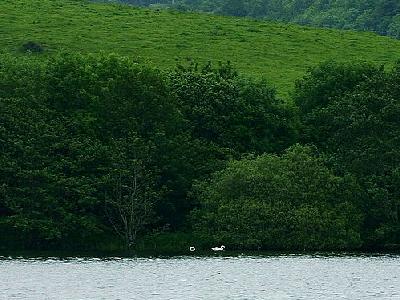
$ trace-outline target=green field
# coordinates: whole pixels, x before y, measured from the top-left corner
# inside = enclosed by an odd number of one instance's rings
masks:
[[[63,50],[86,53],[103,51],[132,56],[138,56],[161,68],[172,67],[189,59],[194,59],[200,62],[209,61],[231,61],[238,70],[247,75],[266,77],[283,94],[289,91],[293,85],[294,80],[302,76],[307,68],[327,59],[346,60],[364,60],[382,64],[391,64],[400,57],[400,41],[367,33],[312,28],[240,18],[215,16],[203,14],[152,10],[121,5],[92,3],[76,0],[0,0],[0,48],[7,52],[20,53],[21,45],[27,41],[35,41],[45,46],[47,53],[53,53]]]

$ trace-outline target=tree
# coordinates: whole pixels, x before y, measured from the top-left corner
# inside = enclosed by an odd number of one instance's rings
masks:
[[[189,9],[210,12],[227,15],[240,16],[248,16],[295,23],[320,27],[328,27],[358,30],[368,30],[380,34],[398,37],[396,29],[397,20],[400,15],[400,5],[398,0],[363,0],[361,1],[335,0],[324,1],[318,0],[216,0],[212,1],[208,0],[175,0],[175,7],[182,7]],[[139,5],[148,5],[154,3],[171,3],[167,0],[149,0],[145,1],[133,0],[121,0],[119,1],[133,3]]]
[[[296,140],[296,117],[294,109],[276,96],[275,90],[269,86],[265,80],[252,80],[239,76],[228,62],[215,68],[210,64],[200,68],[195,65],[188,68],[181,68],[170,75],[170,86],[177,98],[183,117],[187,120],[192,132],[193,138],[202,140],[214,145],[218,148],[225,149],[232,155],[238,157],[238,154],[249,153],[278,152],[293,144]]]
[[[199,202],[199,208],[192,213],[192,223],[196,233],[211,243],[227,243],[231,248],[248,249],[340,249],[357,248],[361,246],[360,229],[362,216],[356,205],[360,190],[353,178],[349,176],[339,177],[334,175],[330,169],[325,166],[322,159],[314,156],[311,148],[295,145],[280,156],[268,154],[230,162],[226,169],[216,173],[211,179],[198,185],[196,191],[196,197]]]
[[[331,133],[329,126],[329,118],[334,116],[329,116],[323,115],[326,108],[340,96],[353,92],[359,84],[373,77],[377,74],[382,74],[383,69],[367,63],[356,63],[346,64],[329,61],[309,70],[302,80],[297,81],[293,95],[293,99],[300,111],[301,127],[301,141],[305,143],[313,143],[322,149]]]
[[[127,249],[130,249],[135,243],[138,235],[146,226],[154,221],[154,210],[154,203],[147,193],[148,186],[146,187],[141,173],[142,171],[140,166],[134,166],[134,170],[129,170],[115,169],[113,173],[109,175],[109,180],[108,184],[112,187],[111,191],[105,193],[105,209],[109,220],[114,230],[123,240]]]
[[[399,218],[400,214],[399,191],[396,185],[398,181],[398,167],[400,163],[400,120],[398,116],[400,112],[400,78],[398,65],[390,72],[385,72],[383,68],[372,67],[365,64],[363,68],[357,65],[325,65],[311,72],[297,87],[295,98],[302,112],[302,134],[303,141],[316,145],[324,154],[329,165],[340,175],[351,174],[356,177],[363,190],[361,197],[360,205],[365,215],[362,234],[366,245],[379,247],[389,243],[400,243]]]
[[[164,151],[178,131],[179,114],[173,98],[168,93],[163,77],[156,71],[128,59],[111,55],[69,55],[64,53],[41,61],[34,57],[19,60],[0,57],[0,85],[1,89],[0,106],[2,112],[0,116],[0,184],[6,190],[5,199],[0,199],[0,224],[1,236],[15,241],[15,247],[40,248],[95,248],[105,244],[102,237],[109,236],[112,230],[104,211],[104,193],[107,188],[104,179],[115,174],[117,155],[126,155],[128,163],[136,158],[125,149],[139,147],[136,139],[151,147],[146,153],[137,151],[137,159],[143,167],[139,182],[152,190],[145,196],[162,193],[173,169],[161,181],[158,170],[173,168],[166,164],[169,154]],[[132,173],[124,173],[128,166],[118,165],[118,170],[122,170],[123,185],[131,185]],[[122,139],[130,143],[118,149],[113,141]],[[158,205],[161,199],[155,196],[150,199]]]

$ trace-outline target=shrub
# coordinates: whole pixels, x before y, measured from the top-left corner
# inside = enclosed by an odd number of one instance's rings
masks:
[[[356,248],[361,245],[360,232],[361,214],[353,203],[356,201],[359,190],[358,186],[351,177],[337,177],[323,164],[322,160],[312,155],[311,148],[295,145],[281,156],[268,154],[257,157],[231,162],[225,170],[216,173],[210,181],[205,181],[197,186],[196,195],[201,207],[192,213],[193,226],[197,234],[211,237],[208,239],[239,249],[314,249],[337,249]]]
[[[44,47],[40,44],[36,42],[30,41],[28,41],[22,45],[22,50],[25,52],[37,53],[41,53],[44,52]]]

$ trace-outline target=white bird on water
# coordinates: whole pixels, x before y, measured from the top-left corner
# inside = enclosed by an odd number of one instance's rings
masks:
[[[195,247],[192,246],[189,248],[190,252],[194,252],[195,251]]]
[[[211,250],[216,251],[224,251],[225,250],[225,246],[223,245],[220,246],[222,247],[215,247],[211,248]]]

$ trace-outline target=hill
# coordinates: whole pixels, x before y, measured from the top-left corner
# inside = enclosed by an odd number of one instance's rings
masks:
[[[64,50],[83,53],[104,51],[133,56],[139,56],[162,68],[171,67],[188,59],[194,59],[201,62],[212,61],[231,61],[242,74],[257,76],[264,76],[283,93],[288,92],[293,85],[294,80],[300,78],[307,68],[325,60],[332,59],[340,61],[361,60],[371,61],[380,64],[391,64],[400,57],[400,42],[370,33],[362,33],[325,29],[320,29],[240,18],[193,13],[184,13],[152,9],[137,8],[125,5],[93,3],[76,0],[2,0],[0,4],[0,46],[4,51],[21,54],[21,45],[28,41],[32,41],[42,44],[48,54]]]
[[[396,0],[365,0],[359,1],[337,0],[324,1],[316,0],[218,0],[211,1],[206,0],[117,0],[124,3],[128,3],[136,5],[168,7],[172,7],[183,11],[188,10],[210,12],[224,15],[245,16],[275,20],[319,27],[324,27],[359,30],[366,31],[372,31],[384,35],[388,35],[396,38],[400,38],[400,2]]]

